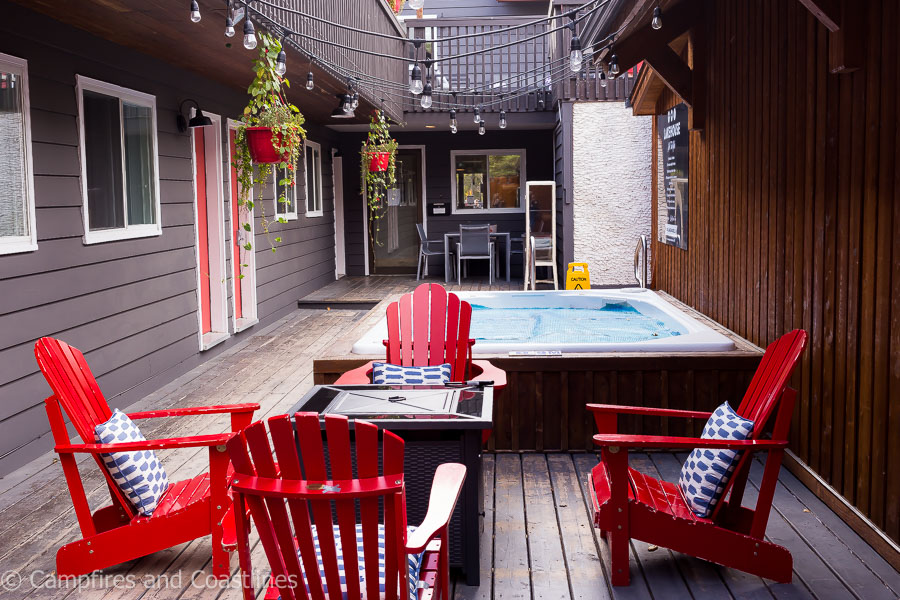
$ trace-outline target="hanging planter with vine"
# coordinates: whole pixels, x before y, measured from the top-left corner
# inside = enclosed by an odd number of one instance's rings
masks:
[[[369,234],[372,247],[379,244],[377,235],[379,231],[380,220],[385,214],[387,191],[397,186],[395,177],[397,142],[391,137],[386,116],[382,110],[374,110],[371,116],[368,136],[361,149],[361,161],[364,184],[364,193],[369,207]]]
[[[240,224],[242,229],[248,233],[252,230],[249,219],[256,204],[250,199],[251,190],[256,186],[268,186],[274,171],[286,175],[277,182],[283,191],[275,201],[287,205],[285,192],[295,186],[296,168],[300,158],[306,133],[303,127],[304,117],[296,106],[287,101],[284,88],[291,86],[289,81],[278,74],[276,68],[277,56],[282,50],[281,42],[267,33],[260,35],[258,56],[253,64],[255,77],[248,89],[250,98],[235,133],[235,153],[232,164],[236,171],[238,186],[238,200],[240,212],[249,220]],[[270,223],[266,217],[262,204],[259,204],[263,232],[268,236]],[[275,243],[281,243],[281,237],[276,237],[270,241],[271,250],[275,252]],[[242,247],[245,251],[252,251],[252,240],[247,240]],[[285,223],[285,218],[279,218],[278,222]]]

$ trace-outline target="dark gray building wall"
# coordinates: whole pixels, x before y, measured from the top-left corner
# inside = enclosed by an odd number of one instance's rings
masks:
[[[574,261],[574,242],[573,233],[574,229],[573,206],[573,131],[573,102],[559,102],[557,114],[557,122],[554,132],[554,177],[557,184],[556,194],[557,198],[557,266],[561,286],[565,281],[565,273],[569,263]]]
[[[18,7],[9,6],[0,27],[0,52],[28,59],[38,251],[0,257],[0,476],[50,448],[49,427],[42,400],[51,392],[37,368],[33,353],[34,340],[42,336],[56,336],[83,350],[111,407],[123,408],[295,308],[296,299],[334,279],[333,206],[330,163],[331,132],[309,124],[310,138],[322,144],[325,216],[307,219],[302,215],[306,201],[300,200],[300,219],[271,228],[285,239],[273,254],[257,226],[258,324],[206,352],[199,352],[196,241],[191,135],[177,132],[175,119],[180,101],[195,97],[206,111],[226,117],[238,118],[247,99],[242,91],[229,88]],[[161,206],[162,236],[84,246],[77,130],[76,73],[156,96]],[[229,205],[226,197],[226,243],[230,245]],[[227,284],[230,314],[231,280]]]
[[[440,18],[480,17],[498,17],[540,15],[548,15],[549,5],[548,1],[521,2],[503,2],[496,0],[443,0],[426,2],[424,9],[424,16],[436,15]],[[405,5],[401,13],[401,17],[415,18],[416,12]]]
[[[554,130],[490,130],[483,137],[475,131],[461,131],[455,135],[448,132],[405,132],[396,128],[391,132],[400,145],[425,146],[426,203],[445,202],[450,203],[452,179],[450,156],[451,150],[508,149],[525,149],[525,180],[554,180]],[[364,214],[360,183],[359,149],[364,138],[363,134],[346,134],[340,147],[344,157],[344,194],[347,268],[350,275],[360,275],[365,273],[364,256],[365,232]],[[460,224],[479,223],[497,224],[500,231],[509,231],[513,237],[524,234],[525,218],[523,213],[489,213],[482,216],[474,214],[434,216],[429,214],[426,218],[428,236],[432,239],[442,239],[444,232],[457,231]],[[514,275],[521,276],[521,259],[513,263],[512,271]],[[431,274],[441,274],[442,266],[431,264]]]

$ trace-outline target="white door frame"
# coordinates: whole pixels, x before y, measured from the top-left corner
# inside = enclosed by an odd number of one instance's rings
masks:
[[[198,332],[200,351],[206,350],[229,338],[228,324],[226,283],[227,269],[225,234],[224,193],[224,182],[222,150],[222,121],[220,116],[212,113],[203,113],[212,120],[212,125],[203,127],[204,139],[204,159],[206,187],[206,209],[208,248],[209,274],[201,274],[200,259],[199,220],[201,216],[198,211],[197,176],[195,130],[191,131],[193,181],[194,187],[195,261],[197,277],[198,319]],[[202,331],[202,313],[203,307],[200,278],[205,276],[209,277],[211,331],[204,335]]]
[[[239,279],[234,277],[233,266],[230,274],[232,289],[232,325],[235,333],[239,332],[258,323],[255,252],[255,213],[251,210],[249,214],[248,222],[251,230],[247,232],[231,222],[231,216],[234,211],[232,204],[235,191],[231,189],[231,165],[234,158],[231,153],[230,132],[240,125],[239,121],[228,118],[226,125],[227,135],[226,139],[228,174],[227,180],[228,198],[228,217],[232,230],[240,232],[241,238],[239,242],[242,247],[246,240],[251,243],[252,249],[246,252],[244,259],[247,267],[240,271],[244,278]],[[236,297],[237,286],[240,286],[242,301],[242,316],[239,320],[236,315]],[[254,191],[251,187],[249,198],[252,202]],[[229,239],[229,243],[233,244],[234,240]]]
[[[335,278],[338,279],[346,275],[346,264],[344,218],[343,193],[343,158],[339,155],[337,150],[332,148],[331,152],[332,168],[334,212],[335,246]]]
[[[421,175],[420,173],[422,198],[420,200],[422,207],[422,223],[427,235],[427,205],[426,198],[427,194],[426,189],[426,145],[399,145],[397,150],[406,149],[416,149],[420,150],[421,156]],[[367,194],[363,193],[363,216],[364,255],[365,275],[370,275],[369,264],[369,231]],[[364,187],[366,182],[362,179],[361,183]]]

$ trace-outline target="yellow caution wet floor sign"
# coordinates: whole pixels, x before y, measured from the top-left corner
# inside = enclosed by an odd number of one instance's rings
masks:
[[[581,263],[573,262],[568,265],[566,281],[566,290],[591,289],[589,272],[587,263]]]

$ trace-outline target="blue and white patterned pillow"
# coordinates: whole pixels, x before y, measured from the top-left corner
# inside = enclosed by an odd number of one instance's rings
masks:
[[[408,555],[408,565],[409,600],[418,600],[417,593],[417,585],[424,551],[421,553]],[[385,533],[383,524],[378,524],[378,542],[379,554],[378,558],[379,570],[379,589],[383,597],[385,590]],[[365,556],[363,543],[362,524],[356,524],[357,558],[359,569],[358,575],[361,591],[365,592]],[[341,586],[343,597],[347,597],[346,579],[339,526],[335,524],[333,529]],[[312,529],[314,546],[324,593],[328,593],[320,547],[316,528],[313,524]],[[416,527],[408,526],[408,533],[415,531]],[[305,575],[305,570],[301,558],[301,569]],[[307,583],[307,592],[309,592],[309,587]]]
[[[104,464],[118,487],[139,514],[146,516],[151,515],[168,487],[168,478],[165,470],[159,461],[155,452],[151,450],[120,452],[100,454]],[[147,440],[127,415],[116,409],[108,421],[95,426],[95,442],[101,444],[111,444]]]
[[[704,518],[709,516],[720,499],[726,485],[733,472],[741,452],[733,450],[721,449],[697,448],[692,451],[682,468],[679,480],[679,487],[689,508],[698,516]],[[748,439],[753,432],[754,422],[737,415],[726,401],[713,412],[700,438],[707,439],[740,440]]]
[[[374,362],[372,372],[372,384],[403,385],[441,385],[450,381],[451,371],[451,363],[446,363],[439,365],[420,367],[411,366],[407,367],[399,366],[387,363]]]

